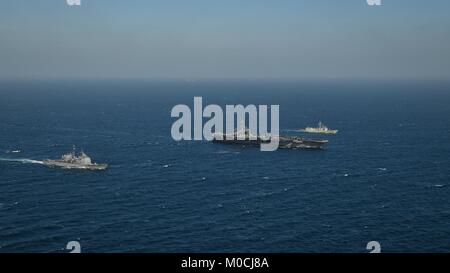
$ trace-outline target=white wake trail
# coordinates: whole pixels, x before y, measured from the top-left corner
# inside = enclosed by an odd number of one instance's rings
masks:
[[[18,162],[20,162],[26,164],[43,164],[43,161],[34,160],[30,159],[16,159],[4,158],[0,158],[0,161]]]

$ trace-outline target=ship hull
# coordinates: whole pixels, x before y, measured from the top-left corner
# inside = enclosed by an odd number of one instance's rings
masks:
[[[338,130],[332,130],[324,131],[310,130],[304,129],[300,129],[299,132],[313,133],[318,134],[337,134],[338,132]]]
[[[318,140],[304,139],[296,137],[279,137],[279,148],[284,149],[322,149],[324,145],[329,142],[326,140]],[[263,140],[259,138],[254,140],[246,138],[242,140],[236,139],[231,140],[225,139],[225,135],[222,140],[214,137],[213,142],[217,143],[228,144],[240,145],[245,146],[255,146],[269,143],[271,142],[267,140]]]
[[[52,160],[46,160],[42,163],[46,166],[53,167],[57,167],[65,169],[75,169],[82,170],[101,171],[106,170],[108,166],[107,164],[94,164],[86,165],[74,164]]]

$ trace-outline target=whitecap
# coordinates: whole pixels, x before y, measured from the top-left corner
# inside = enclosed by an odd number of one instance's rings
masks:
[[[231,152],[229,151],[218,151],[214,153],[218,154],[227,154]]]

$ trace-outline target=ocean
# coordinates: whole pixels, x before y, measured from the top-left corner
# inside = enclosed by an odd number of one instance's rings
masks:
[[[5,81],[0,83],[0,252],[68,252],[65,245],[70,241],[79,241],[83,252],[368,252],[366,246],[369,241],[379,241],[382,252],[450,252],[450,82],[302,81],[42,81],[36,81]],[[330,140],[325,149],[319,151],[281,150],[274,152],[261,152],[258,147],[243,147],[200,141],[173,141],[170,132],[174,119],[170,117],[171,108],[178,103],[193,106],[193,96],[203,96],[203,104],[280,104],[280,128],[283,135],[303,135],[294,130],[322,122],[340,132],[336,135],[313,135],[308,137]],[[59,157],[72,149],[72,144],[83,150],[97,162],[110,164],[105,172],[66,170],[47,167],[40,164],[43,159]]]

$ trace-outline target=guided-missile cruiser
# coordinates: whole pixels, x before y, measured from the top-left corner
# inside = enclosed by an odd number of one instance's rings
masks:
[[[105,170],[109,166],[106,164],[102,164],[92,163],[91,158],[82,151],[81,151],[80,155],[76,155],[76,151],[75,146],[72,152],[62,155],[61,159],[53,160],[48,159],[43,161],[44,165],[52,167],[59,167],[65,169],[80,169],[96,171]]]
[[[321,122],[319,122],[318,127],[307,127],[298,131],[303,132],[311,133],[328,134],[337,134],[338,132],[338,130],[334,130],[329,128],[326,126]]]

